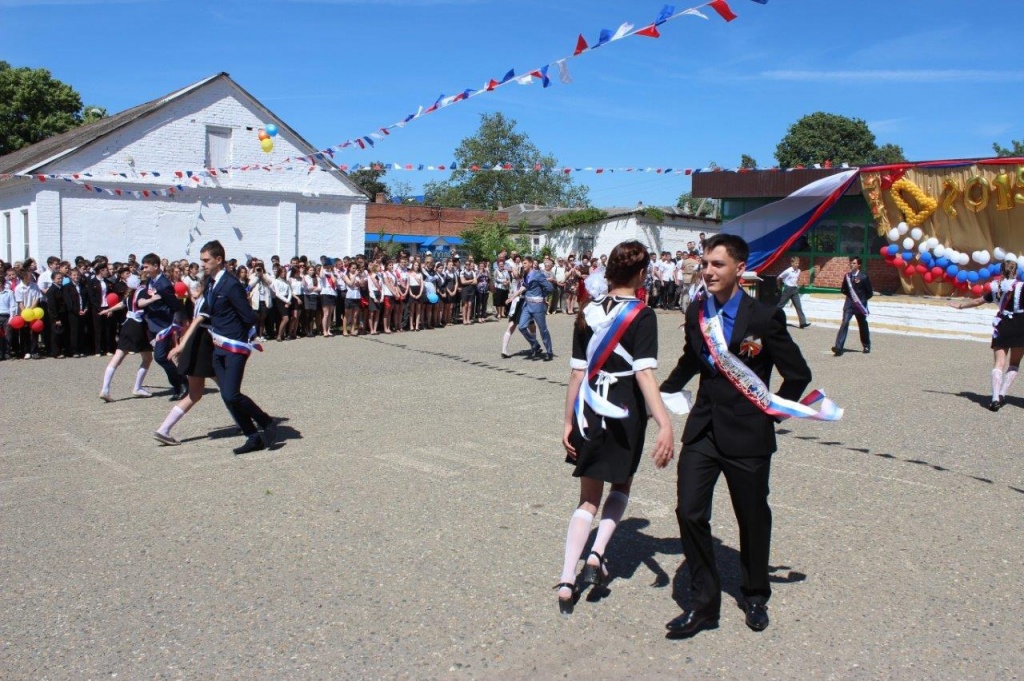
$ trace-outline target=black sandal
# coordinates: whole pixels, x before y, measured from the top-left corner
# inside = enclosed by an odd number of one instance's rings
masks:
[[[605,558],[600,554],[592,550],[589,556],[596,556],[600,564],[596,566],[586,563],[582,572],[581,576],[584,583],[595,586],[602,586],[607,578],[607,570]]]
[[[566,582],[561,582],[554,587],[555,591],[563,588],[567,588],[570,590],[571,594],[568,599],[558,598],[559,609],[561,614],[566,615],[572,614],[573,612],[577,594],[575,584]]]

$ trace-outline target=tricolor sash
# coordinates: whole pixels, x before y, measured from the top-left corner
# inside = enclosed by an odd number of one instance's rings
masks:
[[[215,347],[236,354],[248,356],[254,351],[262,352],[263,348],[261,344],[257,343],[238,341],[224,336],[216,332],[212,328],[208,330]],[[256,333],[254,328],[249,333],[250,342]]]
[[[173,322],[170,326],[158,332],[152,340],[151,343],[154,347],[158,343],[164,340],[172,334],[181,331],[183,327]]]
[[[736,390],[767,415],[781,419],[793,417],[824,421],[839,421],[843,414],[843,409],[826,397],[822,390],[814,390],[798,402],[784,399],[770,392],[768,387],[751,368],[730,352],[713,296],[708,298],[712,314],[710,318],[706,316],[703,302],[699,310],[699,327],[711,358],[719,372],[729,380]]]
[[[854,287],[852,277],[849,272],[846,276],[847,285],[850,298],[854,306],[860,314],[866,317],[869,315],[866,303],[867,302],[861,301]]]
[[[588,365],[586,379],[582,382],[575,404],[575,415],[581,436],[587,439],[586,431],[588,424],[584,414],[584,404],[588,404],[595,412],[603,417],[621,419],[629,415],[628,409],[612,404],[607,398],[609,388],[621,377],[633,375],[633,371],[614,373],[604,372],[603,368],[610,356],[616,352],[632,363],[632,358],[619,344],[623,335],[633,321],[645,306],[638,300],[630,300],[619,303],[605,315],[600,299],[587,306],[585,316],[594,333],[587,347]],[[591,380],[595,380],[595,386],[591,387]]]

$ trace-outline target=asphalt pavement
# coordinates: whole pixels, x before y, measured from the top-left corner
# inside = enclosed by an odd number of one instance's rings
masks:
[[[571,339],[570,318],[550,317],[557,357],[552,363],[499,356],[504,322],[363,338],[320,338],[273,344],[249,362],[244,391],[282,421],[283,443],[272,451],[234,457],[239,438],[214,388],[174,430],[184,445],[164,448],[150,437],[170,408],[161,371],[147,376],[153,399],[130,398],[137,359],[130,357],[114,379],[114,403],[97,398],[106,358],[2,362],[0,366],[0,677],[5,679],[212,678],[628,678],[1019,678],[1024,668],[1021,604],[1024,511],[1023,382],[998,414],[987,411],[991,351],[978,342],[877,334],[870,355],[861,354],[854,329],[844,357],[831,356],[834,329],[791,329],[814,371],[814,383],[847,410],[841,423],[785,422],[774,459],[771,627],[759,634],[746,628],[739,606],[738,536],[724,480],[719,484],[712,521],[725,590],[721,627],[686,641],[665,640],[664,624],[679,613],[688,584],[674,513],[675,471],[642,463],[625,518],[608,551],[612,581],[605,593],[586,593],[571,617],[559,615],[555,597],[565,533],[579,490],[559,444]],[[681,352],[680,314],[659,312],[660,377],[666,377]]]

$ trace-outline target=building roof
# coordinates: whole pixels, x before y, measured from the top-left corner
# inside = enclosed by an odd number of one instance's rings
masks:
[[[848,170],[848,168],[809,168],[789,170],[752,170],[743,172],[729,171],[703,172],[692,175],[692,195],[697,198],[734,199],[747,198],[782,198],[815,181],[834,174]],[[845,195],[862,195],[862,190],[859,176],[848,189]]]
[[[0,157],[0,174],[35,173],[44,171],[47,165],[102,139],[138,120],[154,114],[169,104],[214,82],[225,80],[263,112],[267,120],[274,122],[281,128],[288,131],[309,154],[319,151],[236,82],[225,72],[221,72],[166,95],[118,113],[54,136]],[[324,158],[323,162],[339,175],[344,183],[364,194],[365,190],[358,186],[329,159]]]
[[[578,212],[577,208],[552,207],[533,204],[518,204],[498,211],[508,214],[509,225],[515,225],[525,221],[528,226],[534,228],[548,228],[552,219],[560,215]],[[711,223],[721,222],[716,218],[687,214],[683,209],[675,207],[656,207],[670,218],[679,218]],[[609,207],[600,209],[607,214],[606,220],[635,215],[643,215],[645,207],[641,206],[632,207]]]

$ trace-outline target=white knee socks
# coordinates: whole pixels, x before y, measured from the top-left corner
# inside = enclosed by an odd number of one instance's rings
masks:
[[[1003,382],[1003,372],[999,369],[993,368],[991,371],[992,399],[993,402],[999,401]]]
[[[1019,365],[1010,365],[1003,378],[1000,390],[1000,396],[1005,397],[1019,372]]]
[[[179,420],[184,416],[186,412],[176,405],[172,409],[159,429],[158,432],[166,436],[170,436],[170,431]]]
[[[613,491],[608,496],[603,506],[601,519],[599,523],[598,530],[593,546],[591,550],[603,556],[608,544],[627,507],[629,496],[619,491]]]
[[[140,367],[137,372],[135,384],[134,389],[135,392],[139,392],[143,390],[143,382],[148,370],[148,369],[144,367]]]
[[[512,331],[506,331],[503,337],[502,346],[502,354],[508,354],[508,346],[513,333]]]
[[[560,581],[574,584],[576,577],[576,566],[589,536],[594,515],[582,509],[577,509],[572,516],[568,528],[566,540],[564,563]]]
[[[108,366],[105,370],[103,380],[102,393],[109,393],[112,379],[116,371],[116,367]]]

